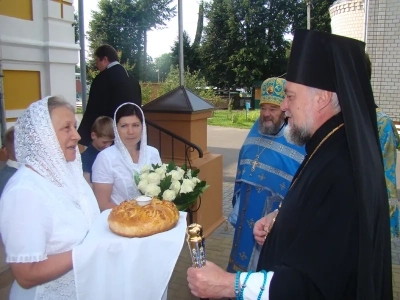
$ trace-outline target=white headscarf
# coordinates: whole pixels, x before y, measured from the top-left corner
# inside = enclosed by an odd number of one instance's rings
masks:
[[[18,119],[15,125],[15,150],[17,162],[31,166],[37,173],[57,186],[64,188],[65,192],[69,197],[79,208],[87,218],[90,225],[99,211],[94,208],[91,202],[90,195],[85,194],[85,186],[87,183],[84,178],[82,168],[81,159],[78,147],[76,147],[76,156],[75,160],[71,162],[67,162],[56,135],[50,116],[48,105],[48,100],[50,96],[31,104]]]
[[[130,170],[134,171],[139,172],[142,167],[149,163],[148,161],[149,157],[147,149],[147,131],[146,127],[145,118],[142,109],[134,103],[128,102],[119,106],[114,113],[114,117],[113,126],[115,137],[114,143],[120,153],[124,163],[128,166]],[[116,115],[119,109],[126,105],[133,105],[137,107],[140,111],[142,115],[142,132],[140,144],[140,150],[138,162],[137,164],[134,163],[126,147],[123,143],[119,135],[117,128]]]

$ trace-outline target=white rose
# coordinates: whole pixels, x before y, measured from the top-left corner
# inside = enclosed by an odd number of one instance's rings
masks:
[[[165,166],[164,168],[163,166],[158,168],[155,170],[155,174],[156,172],[160,177],[161,180],[165,178],[165,175],[166,171]]]
[[[164,163],[162,166],[166,171],[167,169],[169,165],[169,164]]]
[[[188,169],[186,173],[186,177],[190,179],[192,178],[192,176],[191,169]]]
[[[182,185],[188,185],[193,189],[195,187],[195,183],[193,183],[191,179],[184,179],[182,183]]]
[[[172,171],[167,174],[167,175],[171,175],[172,176],[172,180],[174,181],[183,179],[182,178],[182,175],[177,171],[176,170],[172,170]]]
[[[138,184],[138,189],[142,192],[140,193],[145,194],[146,188],[148,185],[148,181],[146,180],[141,180]]]
[[[140,180],[147,180],[148,173],[143,173],[139,175]]]
[[[147,173],[152,169],[150,165],[146,165],[142,167],[140,171],[141,174],[146,173]]]
[[[194,178],[191,178],[192,183],[194,183],[194,185],[198,185],[196,184],[202,181],[198,178],[196,177],[192,177]]]
[[[171,190],[167,189],[169,190],[165,190],[162,196],[163,200],[172,201],[176,198],[176,194],[175,191]]]
[[[187,183],[185,184],[186,183],[182,183],[181,190],[181,194],[185,194],[188,193],[193,192],[193,189],[192,185],[191,185]]]
[[[151,184],[148,184],[145,190],[145,195],[150,197],[154,197],[158,196],[161,191],[160,187],[157,185],[153,183],[149,183]]]
[[[147,180],[149,184],[152,184],[159,185],[160,183],[160,175],[154,172],[153,172],[149,174],[148,173]]]
[[[175,192],[177,194],[179,193],[181,186],[180,182],[176,180],[177,181],[173,181],[170,186],[169,188]]]
[[[180,174],[181,178],[185,175],[185,172],[182,168],[178,167],[177,168],[177,172]]]

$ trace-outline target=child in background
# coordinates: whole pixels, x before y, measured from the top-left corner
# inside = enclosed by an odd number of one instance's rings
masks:
[[[99,116],[95,121],[91,129],[91,137],[92,141],[88,148],[83,152],[81,156],[82,160],[83,174],[88,183],[91,184],[91,180],[92,168],[94,162],[99,152],[107,148],[113,143],[114,139],[113,122],[112,118],[105,116]]]

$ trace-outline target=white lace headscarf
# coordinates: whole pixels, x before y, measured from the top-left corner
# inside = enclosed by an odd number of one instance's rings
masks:
[[[28,165],[34,169],[37,173],[57,186],[64,188],[66,194],[79,208],[87,218],[89,224],[93,224],[92,223],[99,210],[94,207],[89,195],[85,191],[86,182],[83,176],[81,157],[77,146],[76,149],[76,157],[74,161],[68,162],[66,160],[53,127],[48,107],[48,100],[50,96],[31,104],[18,119],[15,125],[15,150],[17,161],[22,164]]]
[[[113,126],[115,137],[114,143],[120,153],[122,158],[124,162],[134,174],[134,171],[139,172],[141,168],[142,168],[147,164],[149,164],[149,157],[147,149],[147,131],[146,127],[145,118],[142,109],[137,105],[131,102],[127,102],[119,106],[114,113],[114,117]],[[116,116],[119,109],[126,105],[133,105],[138,108],[142,115],[142,131],[140,143],[140,150],[138,162],[137,164],[134,163],[126,147],[122,141],[119,135],[117,127]]]

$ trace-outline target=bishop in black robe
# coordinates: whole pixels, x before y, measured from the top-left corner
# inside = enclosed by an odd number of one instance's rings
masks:
[[[287,81],[337,93],[342,112],[327,121],[317,130],[306,144],[306,156],[292,182],[291,187],[283,202],[272,229],[263,246],[258,266],[259,270],[275,271],[270,284],[269,295],[271,300],[296,299],[387,300],[392,299],[391,254],[388,205],[381,152],[379,144],[374,100],[365,63],[364,44],[358,41],[342,37],[312,31],[298,30],[295,35],[287,75]]]
[[[295,113],[304,113],[308,107],[292,104],[307,96],[300,91],[307,87],[317,89],[322,96],[312,97],[306,101],[296,102],[306,106],[312,101],[310,108],[313,119],[330,105],[326,117],[310,135],[300,143],[306,142],[306,156],[295,176],[279,210],[263,245],[257,269],[267,273],[248,274],[237,274],[236,279],[209,262],[201,269],[189,268],[188,273],[189,286],[194,294],[203,297],[240,296],[243,291],[246,299],[293,300],[392,300],[391,249],[389,223],[389,212],[381,151],[379,143],[374,99],[365,61],[365,44],[356,40],[310,30],[295,30],[286,79],[288,95],[281,108],[289,113],[289,126],[296,118]],[[341,109],[333,109],[335,93]],[[333,96],[327,101],[328,94]]]
[[[138,80],[128,73],[124,67],[118,63],[116,64],[112,63],[113,65],[100,72],[93,81],[90,90],[88,103],[78,130],[81,137],[80,144],[87,146],[91,143],[91,128],[97,117],[102,116],[114,117],[114,113],[118,106],[127,102],[131,102],[141,106],[142,102],[141,95],[141,88]]]

